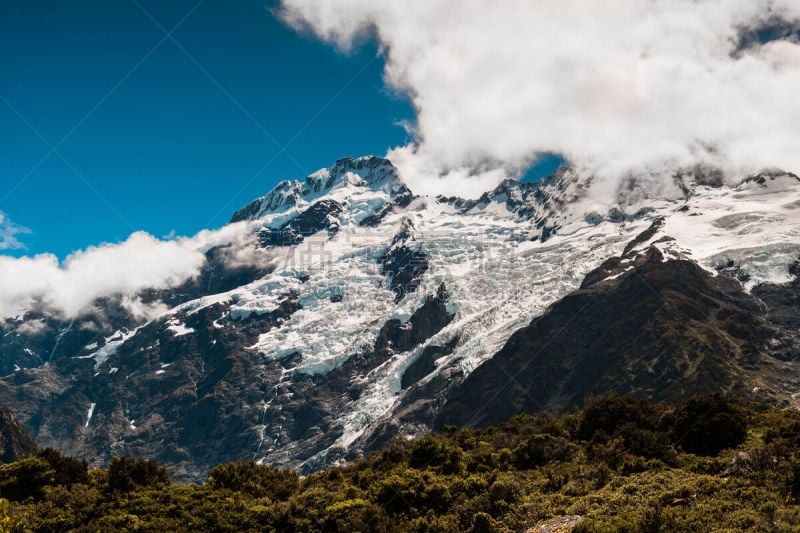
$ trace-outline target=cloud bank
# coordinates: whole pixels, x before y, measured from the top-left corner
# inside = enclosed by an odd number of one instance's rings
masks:
[[[34,308],[69,319],[78,316],[90,308],[95,300],[100,297],[119,296],[123,305],[136,316],[145,318],[164,309],[143,304],[137,294],[145,288],[164,289],[176,287],[198,275],[206,260],[205,252],[214,246],[231,243],[244,250],[250,245],[245,223],[230,224],[217,231],[204,231],[193,237],[182,237],[170,240],[160,240],[144,232],[133,233],[126,241],[118,244],[105,244],[74,253],[61,263],[56,256],[49,254],[18,258],[0,255],[0,319],[14,317]]]
[[[281,14],[293,27],[310,31],[346,50],[363,38],[377,38],[385,54],[385,82],[411,99],[418,113],[412,128],[416,143],[392,150],[388,154],[417,192],[440,192],[468,186],[478,190],[506,175],[518,173],[544,152],[554,152],[597,175],[617,178],[634,172],[656,174],[699,164],[710,164],[739,175],[772,166],[800,171],[800,107],[795,102],[800,90],[800,50],[796,31],[800,24],[800,3],[796,0],[421,0],[282,0]],[[431,175],[445,176],[444,180],[430,180]]]

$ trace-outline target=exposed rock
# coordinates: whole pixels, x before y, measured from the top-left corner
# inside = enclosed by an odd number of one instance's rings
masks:
[[[631,257],[631,255],[635,250],[635,248],[645,243],[653,238],[660,229],[664,226],[665,220],[662,216],[655,219],[648,229],[640,234],[628,244],[626,246],[621,257],[626,258]]]
[[[420,283],[420,278],[429,269],[428,256],[423,250],[421,244],[416,242],[413,223],[409,219],[405,219],[400,229],[393,239],[391,244],[387,249],[377,260],[381,266],[381,273],[387,276],[389,286],[396,295],[395,301],[398,302],[404,298],[406,294],[415,292]]]
[[[460,338],[456,337],[443,346],[432,345],[425,347],[421,355],[412,363],[408,367],[402,376],[401,385],[403,389],[407,389],[421,380],[431,373],[436,367],[435,360],[439,357],[452,354]]]
[[[436,296],[429,296],[424,303],[410,318],[405,324],[396,319],[388,321],[381,330],[375,345],[374,351],[382,359],[391,354],[403,352],[410,350],[439,331],[450,322],[452,316],[446,311],[447,291],[444,283],[439,286]]]
[[[32,455],[36,453],[37,449],[36,445],[27,430],[14,416],[10,409],[5,406],[0,406],[0,463],[10,463]]]
[[[67,454],[89,458],[94,465],[104,464],[114,455],[124,454],[151,457],[171,466],[176,479],[199,480],[208,468],[220,462],[241,459],[242,450],[254,450],[258,444],[258,435],[251,429],[259,423],[261,414],[250,408],[268,394],[269,383],[279,381],[283,371],[278,361],[265,365],[262,357],[245,349],[257,338],[299,309],[299,303],[289,298],[273,312],[235,322],[226,316],[226,305],[218,304],[181,317],[193,334],[178,336],[168,330],[169,322],[162,320],[150,323],[118,348],[112,362],[94,364],[94,360],[63,358],[48,366],[16,372],[12,380],[0,381],[0,399],[16,405],[24,404],[27,408],[23,414],[39,445],[57,447]]]

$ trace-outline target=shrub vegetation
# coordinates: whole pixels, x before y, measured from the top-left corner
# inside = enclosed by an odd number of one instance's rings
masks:
[[[185,485],[170,482],[166,469],[152,460],[116,457],[106,469],[87,470],[86,463],[50,450],[0,468],[0,531],[208,531],[521,532],[540,523],[575,514],[584,518],[574,532],[799,531],[800,522],[800,412],[733,403],[720,396],[698,398],[681,405],[653,404],[630,397],[611,396],[590,400],[582,411],[557,418],[521,415],[499,426],[482,429],[445,428],[444,433],[411,441],[395,440],[384,450],[348,466],[333,468],[301,478],[295,472],[249,461],[224,464],[211,469],[205,484]]]

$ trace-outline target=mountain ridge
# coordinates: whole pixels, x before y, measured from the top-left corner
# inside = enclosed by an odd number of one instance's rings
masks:
[[[795,175],[765,172],[732,187],[719,180],[682,178],[683,188],[670,198],[640,196],[632,205],[598,203],[591,194],[592,180],[566,166],[537,185],[506,181],[476,200],[413,195],[386,159],[349,157],[300,181],[287,181],[235,213],[231,224],[242,231],[239,240],[206,250],[206,263],[199,276],[173,289],[143,292],[142,301],[166,309],[151,318],[136,318],[119,302],[109,298],[75,320],[62,320],[39,311],[0,324],[0,401],[12,406],[40,443],[102,464],[115,454],[144,455],[169,465],[178,479],[201,479],[207,467],[246,457],[309,471],[352,459],[394,437],[422,435],[452,413],[455,403],[519,332],[575,296],[625,299],[619,285],[649,274],[690,276],[699,291],[780,333],[764,351],[794,366],[797,292],[796,267],[800,238],[800,189]],[[772,369],[759,369],[770,383],[758,386],[776,402],[790,404],[795,384]],[[708,356],[709,361],[732,376],[755,371]],[[676,303],[669,320],[680,322],[688,311]],[[542,405],[560,409],[580,402],[546,400]],[[625,369],[606,362],[623,384]],[[709,333],[722,331],[719,324],[703,324]],[[496,388],[496,376],[476,389]],[[557,354],[547,367],[557,374]],[[662,380],[677,380],[675,372],[665,372]],[[581,386],[576,395],[599,392]],[[633,291],[644,303],[649,292]],[[630,319],[621,312],[618,329]]]

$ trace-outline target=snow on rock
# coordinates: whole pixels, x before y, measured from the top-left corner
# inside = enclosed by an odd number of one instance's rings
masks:
[[[668,216],[662,233],[675,238],[678,244],[703,266],[711,270],[718,269],[730,263],[736,264],[747,279],[745,287],[749,289],[761,282],[786,283],[793,278],[789,273],[789,266],[797,261],[800,251],[800,183],[794,175],[783,174],[778,176],[760,176],[749,179],[736,188],[697,186],[685,205]]]
[[[121,330],[106,338],[103,346],[86,357],[95,359],[95,368],[97,368],[105,362],[116,353],[119,348],[129,339],[133,337],[141,328],[141,326],[130,331],[125,330]]]
[[[381,207],[389,195],[401,186],[397,178],[396,171],[388,160],[373,157],[343,158],[329,169],[322,169],[310,175],[303,181],[298,180],[281,182],[268,195],[253,202],[235,214],[232,221],[245,220],[259,220],[264,227],[276,228],[288,221],[324,195],[326,199],[351,202],[354,208],[349,210],[352,220],[359,222],[365,217],[367,212]]]
[[[93,416],[96,405],[96,403],[92,402],[89,407],[87,413],[87,418],[84,427],[88,427],[90,423]]]
[[[196,331],[192,328],[186,327],[184,323],[177,319],[172,319],[167,323],[169,324],[167,328],[175,337],[185,336],[191,334]]]
[[[230,317],[234,320],[243,320],[248,318],[253,314],[259,315],[271,312],[278,308],[281,302],[288,296],[296,293],[300,286],[297,271],[291,270],[283,271],[276,275],[270,275],[254,283],[245,291],[235,291],[230,294]]]

